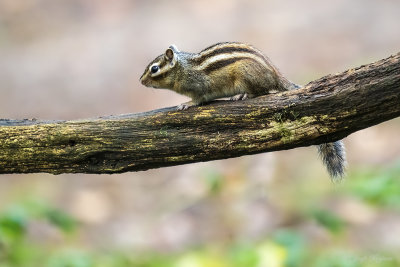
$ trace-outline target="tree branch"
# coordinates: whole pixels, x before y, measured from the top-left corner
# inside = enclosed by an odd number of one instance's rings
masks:
[[[70,121],[5,120],[0,120],[0,173],[22,173],[45,172],[56,174],[63,173],[118,173],[130,171],[136,171],[195,162],[213,160],[324,143],[339,140],[354,132],[400,116],[400,53],[386,59],[333,75],[329,75],[309,83],[302,89],[269,95],[242,101],[217,101],[211,104],[190,108],[184,111],[176,111],[174,107],[137,114],[104,117],[93,119]]]

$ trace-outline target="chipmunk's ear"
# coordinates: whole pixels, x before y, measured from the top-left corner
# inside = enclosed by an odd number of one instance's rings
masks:
[[[173,44],[168,47],[173,50],[175,52],[179,52],[179,50],[176,45]]]
[[[170,48],[168,48],[165,53],[165,58],[169,61],[171,61],[174,57],[174,51]]]
[[[179,51],[175,45],[172,45],[166,50],[165,55],[166,60],[170,61],[171,65],[175,65],[176,61],[176,53],[179,52]]]

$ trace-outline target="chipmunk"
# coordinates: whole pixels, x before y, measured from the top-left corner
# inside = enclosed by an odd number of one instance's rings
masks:
[[[284,91],[297,89],[301,87],[287,80],[263,53],[248,44],[233,42],[226,42],[213,45],[203,50],[199,53],[191,53],[180,51],[175,45],[171,45],[164,53],[151,61],[140,78],[140,82],[147,87],[170,89],[180,94],[190,97],[192,101],[178,105],[178,110],[184,110],[192,106],[203,104],[218,98],[229,97],[233,100],[242,100],[268,94],[273,91]],[[335,141],[337,142],[319,145],[318,149],[322,159],[327,168],[332,180],[340,180],[344,175],[346,162],[343,141]]]

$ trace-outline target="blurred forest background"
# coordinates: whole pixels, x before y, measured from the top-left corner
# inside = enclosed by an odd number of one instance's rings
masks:
[[[331,183],[314,147],[249,156],[239,158],[116,175],[54,175],[42,174],[0,176],[0,267],[17,266],[77,267],[106,266],[242,267],[317,266],[400,266],[400,118],[355,133],[345,139],[349,164],[347,180],[338,185]],[[138,81],[146,65],[172,43],[182,50],[196,52],[219,41],[240,41],[252,44],[264,52],[289,79],[301,85],[327,74],[334,73],[384,58],[400,51],[400,0],[281,1],[209,0],[200,1],[104,0],[0,0],[0,118],[76,119],[115,114],[140,112],[180,104],[188,99],[171,91],[145,88]]]

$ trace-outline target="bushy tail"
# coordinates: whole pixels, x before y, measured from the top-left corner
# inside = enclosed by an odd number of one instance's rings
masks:
[[[345,173],[346,163],[345,151],[343,142],[341,140],[331,143],[322,144],[318,146],[318,150],[321,157],[331,177],[334,182],[339,181],[342,179]]]

